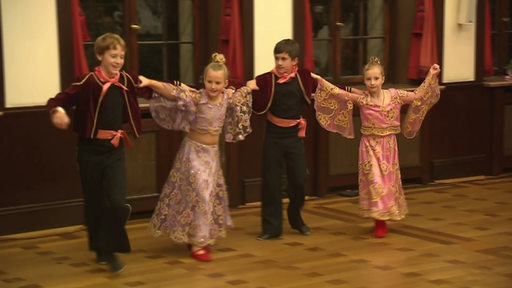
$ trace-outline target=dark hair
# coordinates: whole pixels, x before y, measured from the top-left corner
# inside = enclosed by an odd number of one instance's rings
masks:
[[[299,45],[295,40],[289,39],[283,39],[276,44],[274,48],[274,55],[282,53],[288,53],[291,59],[294,59],[299,57],[300,50],[300,46]]]

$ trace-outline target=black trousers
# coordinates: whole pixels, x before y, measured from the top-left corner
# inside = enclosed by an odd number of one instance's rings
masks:
[[[263,151],[262,207],[261,211],[262,221],[262,234],[281,235],[283,218],[282,211],[282,185],[283,163],[285,164],[287,179],[287,195],[289,199],[289,203],[287,210],[288,222],[292,228],[300,228],[304,223],[300,213],[305,201],[305,185],[307,174],[306,158],[303,140],[296,135],[286,136],[278,135],[267,133],[265,137]]]
[[[126,190],[126,178],[124,148],[121,142],[118,148],[113,147],[109,140],[89,139],[80,139],[78,147],[78,162],[83,193],[84,201],[84,211],[85,223],[87,227],[89,248],[91,250],[99,253],[108,254],[116,252],[130,252],[131,248],[125,226],[128,215],[127,208],[125,204]]]

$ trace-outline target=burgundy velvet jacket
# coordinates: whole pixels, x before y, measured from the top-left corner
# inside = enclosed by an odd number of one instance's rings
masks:
[[[270,106],[271,106],[274,95],[274,90],[277,76],[273,72],[268,72],[261,74],[256,77],[256,84],[260,90],[252,90],[253,100],[252,107],[254,112],[257,114],[261,114],[266,113]],[[317,86],[317,80],[311,76],[311,72],[305,69],[299,69],[297,73],[297,78],[304,97],[309,105],[311,103],[313,94],[316,90]]]
[[[96,133],[99,110],[101,105],[100,96],[103,84],[93,72],[90,72],[79,81],[74,83],[63,91],[57,94],[54,98],[50,98],[47,102],[47,107],[50,111],[54,108],[59,106],[65,109],[69,113],[75,107],[74,116],[73,129],[79,136],[87,138],[94,138]],[[121,70],[120,75],[119,82],[129,90],[122,90],[124,101],[124,122],[129,123],[136,138],[138,138],[142,129],[140,108],[136,97],[151,98],[153,91],[148,88],[140,88],[136,87],[139,81],[138,77]]]

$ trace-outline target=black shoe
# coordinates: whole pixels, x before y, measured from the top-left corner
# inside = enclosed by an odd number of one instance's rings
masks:
[[[107,255],[105,255],[101,253],[97,252],[96,255],[96,262],[101,265],[107,265],[108,263],[108,259]]]
[[[302,226],[298,228],[293,228],[303,235],[305,235],[306,236],[311,234],[311,232],[310,228],[305,225],[302,225]]]
[[[129,219],[131,215],[132,209],[131,205],[129,204],[124,204],[124,208],[125,218],[126,219],[125,223],[126,225],[126,223]]]
[[[257,240],[263,241],[266,240],[274,239],[278,239],[282,236],[278,234],[279,235],[275,235],[263,233],[261,234],[257,237]]]
[[[109,257],[108,263],[110,267],[110,271],[115,274],[119,273],[123,271],[125,267],[125,264],[120,261],[115,255],[113,255]]]
[[[343,197],[355,197],[359,196],[359,194],[358,190],[345,190],[340,192],[337,194]]]

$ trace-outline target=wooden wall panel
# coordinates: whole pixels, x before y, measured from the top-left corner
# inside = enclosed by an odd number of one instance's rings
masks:
[[[489,175],[491,160],[490,155],[491,135],[491,97],[483,88],[481,84],[475,83],[461,83],[448,86],[442,91],[441,98],[429,115],[431,138],[429,142],[430,161],[433,180],[478,175]]]
[[[503,130],[503,154],[508,157],[512,157],[512,100],[511,103],[511,104],[505,106],[504,109]],[[512,167],[505,167],[508,168],[512,168]]]
[[[492,132],[491,141],[490,153],[492,157],[491,164],[491,175],[498,175],[506,170],[512,170],[512,84],[499,75],[485,79],[484,84],[485,90],[491,99],[492,104],[491,127]]]
[[[83,222],[82,195],[76,160],[76,134],[70,131],[62,131],[51,126],[47,110],[39,109],[7,112],[0,116],[0,129],[4,135],[0,141],[0,182],[2,186],[0,194],[0,235],[79,224]],[[151,118],[143,120],[144,132],[140,138],[134,141],[135,148],[126,149],[127,181],[127,202],[133,205],[133,214],[146,214],[151,213],[155,205],[181,139],[177,133],[161,130]]]
[[[0,117],[0,129],[3,135],[0,141],[0,182],[2,186],[1,192],[0,217],[0,234],[11,233],[20,230],[29,230],[39,228],[59,227],[62,223],[69,224],[81,219],[81,209],[76,207],[81,205],[81,193],[76,162],[76,139],[72,133],[56,129],[51,125],[47,110],[17,111],[5,113]],[[46,215],[45,211],[52,211],[51,215]]]

